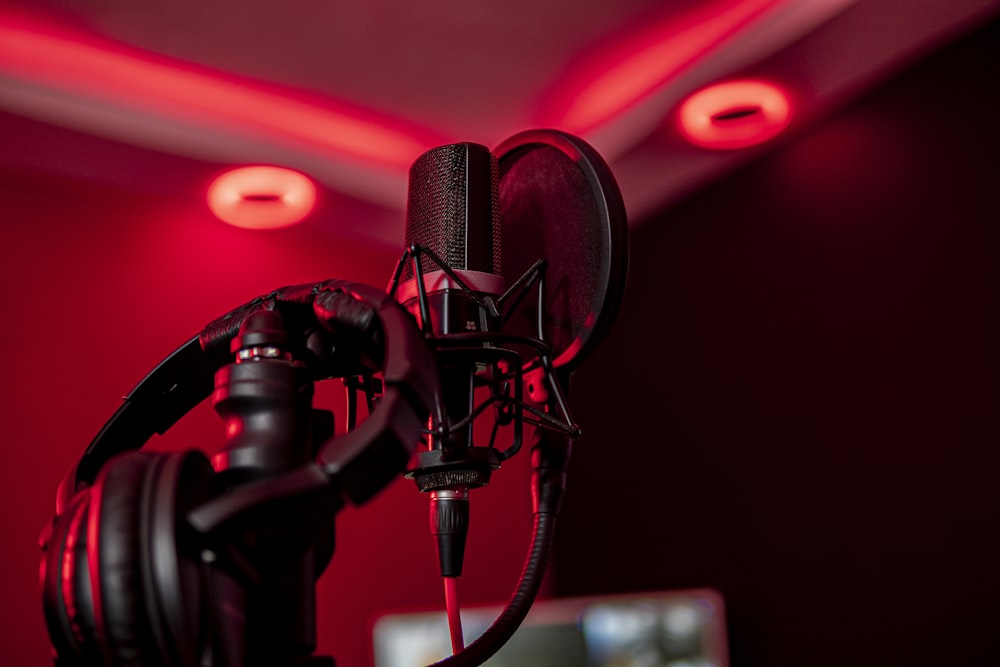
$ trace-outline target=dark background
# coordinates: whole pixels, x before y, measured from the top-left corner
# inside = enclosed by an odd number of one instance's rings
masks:
[[[771,153],[675,206],[633,231],[631,275],[618,325],[596,358],[578,372],[571,395],[583,425],[558,544],[555,587],[561,595],[713,586],[727,599],[732,662],[737,667],[799,665],[999,665],[1000,468],[1000,360],[998,356],[1000,267],[1000,127],[1000,25],[995,23],[931,58]]]

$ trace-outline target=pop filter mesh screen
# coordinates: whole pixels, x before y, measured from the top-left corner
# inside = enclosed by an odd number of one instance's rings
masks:
[[[580,168],[579,164],[560,150],[549,146],[532,145],[501,157],[500,201],[503,232],[504,275],[509,286],[538,259],[546,259],[546,316],[542,326],[546,339],[552,346],[557,365],[562,365],[577,355],[595,325],[607,291],[610,254],[610,234],[598,208],[593,185]],[[529,306],[511,315],[510,328],[521,335],[534,335],[534,314]]]

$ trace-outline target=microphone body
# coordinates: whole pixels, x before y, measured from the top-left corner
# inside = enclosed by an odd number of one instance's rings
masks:
[[[475,447],[473,429],[477,377],[485,369],[482,349],[490,343],[455,344],[465,334],[497,332],[501,324],[495,303],[505,290],[500,261],[499,184],[497,159],[487,147],[472,143],[457,143],[434,148],[421,156],[411,166],[406,217],[406,242],[413,260],[405,266],[397,298],[418,320],[437,353],[442,386],[444,423],[432,434],[428,449],[419,453],[411,463],[410,473],[421,491],[429,492],[431,500],[430,525],[437,544],[442,577],[460,576],[470,515],[468,489],[488,484],[491,472],[500,465],[490,448]]]
[[[472,412],[477,359],[462,358],[476,355],[450,354],[449,337],[465,333],[498,331],[499,319],[495,306],[490,307],[503,292],[504,282],[501,274],[498,169],[496,158],[486,146],[470,143],[444,145],[427,152],[415,161],[411,169],[407,205],[406,242],[409,248],[419,247],[434,260],[421,262],[422,252],[415,253],[413,262],[404,267],[404,280],[397,298],[419,321],[438,349],[446,415],[450,424],[459,423]],[[471,424],[450,430],[434,448],[453,449],[473,447]],[[421,311],[419,291],[426,293],[426,312]]]

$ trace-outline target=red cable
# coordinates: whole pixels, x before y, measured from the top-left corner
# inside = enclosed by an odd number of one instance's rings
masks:
[[[456,577],[443,577],[445,592],[446,607],[453,654],[457,654],[465,648],[459,606]]]

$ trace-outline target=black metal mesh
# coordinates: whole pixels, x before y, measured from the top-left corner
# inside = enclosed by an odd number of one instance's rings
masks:
[[[430,249],[452,269],[481,271],[500,275],[501,244],[499,218],[499,176],[496,158],[484,147],[475,144],[459,143],[442,146],[426,152],[415,161],[410,170],[407,210],[406,244],[417,243]],[[411,268],[407,266],[403,277],[412,278]],[[424,270],[434,270],[433,266],[423,263]]]

